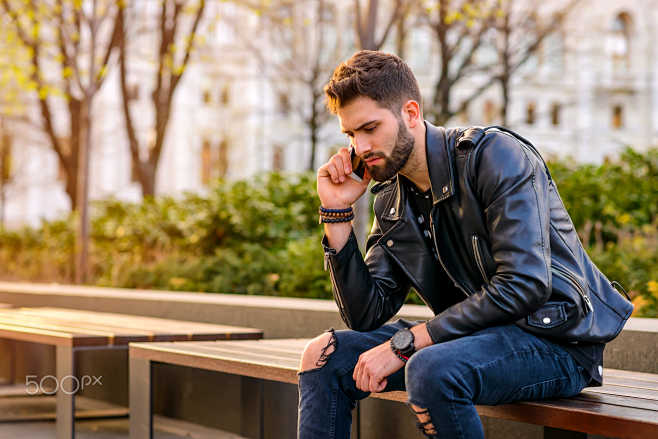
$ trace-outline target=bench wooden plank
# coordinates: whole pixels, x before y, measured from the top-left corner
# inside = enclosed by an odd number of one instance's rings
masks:
[[[14,315],[8,316],[0,315],[0,323],[5,325],[42,330],[46,330],[71,334],[75,338],[83,335],[105,337],[108,344],[125,344],[131,341],[150,341],[154,340],[153,334],[143,331],[136,333],[132,333],[120,328],[109,328],[102,325],[92,326],[91,324],[85,325],[76,325],[75,322],[66,322],[62,321],[54,322],[43,319],[25,319],[25,317],[18,315]],[[175,341],[173,340],[163,339],[160,341]],[[181,341],[186,340],[182,337]]]
[[[0,323],[0,338],[7,338],[16,340],[55,345],[68,346],[98,346],[107,345],[108,341],[108,337],[94,336],[90,336],[86,334],[74,334],[51,330],[25,327]]]
[[[126,346],[129,342],[152,341],[166,341],[250,339],[262,337],[262,331],[258,329],[171,320],[166,319],[54,308],[19,308],[10,310],[0,309],[0,323],[1,337],[54,345],[76,346]]]
[[[152,317],[81,310],[77,310],[43,307],[45,308],[22,308],[18,310],[21,314],[39,316],[58,319],[72,319],[80,322],[97,323],[102,322],[106,324],[127,329],[142,329],[146,326],[152,331],[170,334],[172,333],[187,332],[205,334],[216,332],[230,331],[232,328],[244,332],[258,333],[263,332],[257,329],[230,326],[199,322],[192,322],[177,320]]]
[[[567,399],[536,401],[494,406],[476,406],[480,415],[544,425],[549,427],[573,430],[616,437],[645,439],[658,436],[658,375],[611,369],[604,369],[604,386],[587,388],[577,396]],[[130,343],[130,358],[139,358],[150,361],[174,364],[294,384],[298,381],[297,370],[302,351],[308,340],[304,339],[281,339],[237,342]],[[388,392],[371,395],[376,398],[403,402],[407,400],[406,392]]]

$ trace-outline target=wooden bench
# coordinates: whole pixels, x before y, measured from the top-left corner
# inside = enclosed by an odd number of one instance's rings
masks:
[[[74,438],[75,406],[75,396],[81,384],[76,374],[75,353],[81,350],[114,349],[127,349],[130,342],[149,342],[234,339],[253,339],[262,337],[262,330],[256,329],[137,316],[57,308],[18,308],[14,309],[0,309],[0,338],[37,343],[55,346],[56,352],[56,379],[52,376],[48,383],[55,386],[56,396],[56,430],[58,439]],[[36,391],[41,384],[37,377],[29,383]]]
[[[479,415],[529,423],[544,425],[544,438],[586,438],[588,433],[623,438],[658,438],[658,375],[610,369],[604,369],[604,386],[586,389],[574,398],[519,403],[496,406],[477,406]],[[153,363],[165,363],[281,382],[296,384],[298,364],[307,339],[272,339],[268,340],[240,341],[145,343],[131,343],[129,350],[130,374],[130,439],[152,439],[152,396],[151,367]],[[374,397],[403,402],[407,401],[406,392],[389,392],[371,395]]]

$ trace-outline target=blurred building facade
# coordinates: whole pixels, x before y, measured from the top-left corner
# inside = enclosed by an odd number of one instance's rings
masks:
[[[560,29],[544,41],[541,51],[513,78],[507,125],[533,141],[546,156],[571,156],[580,161],[600,161],[629,145],[642,149],[658,142],[658,0],[626,0],[613,1],[582,0]],[[274,37],[262,28],[262,18],[229,2],[209,2],[204,31],[205,44],[197,51],[177,91],[157,176],[156,193],[177,195],[186,191],[203,192],[215,178],[238,179],[273,170],[299,172],[309,168],[310,154],[307,114],[299,108],[309,105],[309,94],[303,83],[281,75],[267,57],[258,56],[242,46],[244,35],[251,35],[254,42],[275,52]],[[39,124],[39,114],[34,104],[26,114],[28,122],[7,122],[2,125],[4,143],[11,146],[11,178],[4,187],[4,220],[6,226],[37,225],[42,218],[51,219],[67,214],[70,208],[57,158],[46,146],[44,135],[33,127]],[[139,202],[141,189],[134,175],[121,112],[121,100],[117,70],[112,68],[94,105],[93,148],[91,158],[90,199],[116,198]],[[436,44],[428,28],[413,27],[406,42],[405,57],[418,77],[424,97],[432,94],[438,67]],[[147,57],[137,57],[131,61],[131,96],[140,134],[148,144],[154,135],[152,107],[148,100],[154,85],[148,81],[155,62]],[[337,45],[323,49],[345,59],[354,51],[352,1],[327,2],[326,20],[336,24],[331,30],[323,29],[324,39]],[[490,125],[500,123],[500,91],[492,87],[470,103],[467,109],[450,121],[449,126]],[[315,167],[324,161],[335,148],[347,142],[333,116],[318,129]],[[309,11],[291,9],[292,25],[300,27],[292,37],[301,52],[292,53],[296,57],[307,56],[318,30],[306,24]],[[146,23],[157,12],[149,1],[136,11]],[[467,96],[477,81],[465,82],[455,92],[455,101]],[[391,42],[383,50],[395,51]],[[240,26],[221,25],[227,20]],[[274,53],[274,60],[287,55]],[[153,44],[146,36],[142,44]],[[325,82],[330,72],[322,72]]]

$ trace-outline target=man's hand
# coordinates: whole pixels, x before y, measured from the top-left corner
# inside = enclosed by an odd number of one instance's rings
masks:
[[[353,375],[354,380],[358,389],[368,392],[380,392],[384,390],[387,384],[387,377],[391,375],[404,366],[404,362],[392,351],[389,340],[361,354],[355,367]]]
[[[405,365],[403,361],[397,357],[391,348],[389,340],[361,354],[355,367],[353,377],[357,388],[364,391],[371,392],[380,392],[384,390],[387,384],[387,378]],[[414,345],[417,351],[433,344],[430,337],[425,323],[421,323],[411,328],[411,330],[414,335]]]
[[[339,152],[332,156],[329,161],[318,169],[317,178],[317,190],[322,206],[326,208],[335,208],[337,209],[350,207],[365,191],[371,178],[367,170],[367,168],[362,182],[358,182],[348,176],[352,171],[352,169],[349,149],[344,147],[339,150]]]

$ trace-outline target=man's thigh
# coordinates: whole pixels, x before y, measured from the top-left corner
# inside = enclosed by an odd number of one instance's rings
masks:
[[[407,367],[407,387],[413,400],[415,391],[420,392],[428,388],[435,388],[438,396],[447,387],[453,393],[458,392],[476,404],[493,405],[522,400],[532,400],[572,396],[580,392],[586,384],[582,369],[567,352],[552,344],[546,343],[536,336],[526,332],[515,325],[504,325],[485,329],[468,336],[428,347],[414,354]]]

